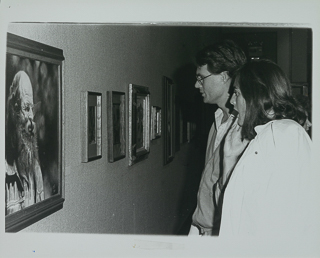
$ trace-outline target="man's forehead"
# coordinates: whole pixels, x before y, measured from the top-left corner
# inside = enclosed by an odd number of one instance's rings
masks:
[[[33,96],[33,92],[31,84],[27,83],[28,84],[21,84],[19,88],[20,92],[20,95],[23,99],[23,97],[32,96]]]
[[[33,96],[28,94],[24,95],[21,99],[21,103],[28,104],[33,104]]]
[[[19,82],[19,85],[20,97],[24,103],[25,102],[33,103],[33,91],[31,83],[29,78],[21,78]]]

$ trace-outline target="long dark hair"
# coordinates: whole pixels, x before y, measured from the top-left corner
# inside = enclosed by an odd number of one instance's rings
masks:
[[[242,137],[250,140],[254,138],[256,134],[254,128],[258,125],[262,125],[272,120],[287,119],[291,119],[301,124],[305,123],[306,117],[304,108],[293,98],[292,94],[291,85],[288,78],[278,65],[269,60],[258,60],[248,63],[247,63],[238,70],[235,75],[239,85],[242,95],[246,102],[246,112],[242,128]]]

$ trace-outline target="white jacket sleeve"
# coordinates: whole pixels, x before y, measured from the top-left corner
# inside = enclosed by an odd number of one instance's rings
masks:
[[[276,123],[270,123],[271,129],[269,135],[265,135],[262,148],[264,152],[265,163],[270,165],[271,170],[269,172],[268,179],[265,183],[266,185],[264,194],[262,194],[260,216],[259,228],[257,230],[265,235],[274,235],[276,230],[276,235],[298,235],[306,232],[310,226],[308,219],[310,212],[308,186],[312,177],[312,172],[310,167],[311,161],[311,140],[303,128],[294,122],[283,123],[280,120]]]

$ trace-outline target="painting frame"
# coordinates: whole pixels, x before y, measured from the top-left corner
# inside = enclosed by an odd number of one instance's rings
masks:
[[[302,95],[308,97],[309,95],[308,88],[309,88],[307,83],[291,83],[292,93],[293,96],[300,95]]]
[[[164,142],[164,166],[173,161],[175,154],[175,90],[173,80],[163,75],[163,110],[164,108],[163,117],[163,132],[164,138],[163,136]]]
[[[187,142],[189,143],[195,138],[196,130],[196,123],[192,122],[187,122]]]
[[[126,104],[125,93],[117,91],[107,91],[107,113],[108,119],[107,117],[108,140],[108,159],[111,163],[119,160],[125,158],[126,154],[126,114],[125,112],[126,108]]]
[[[152,106],[151,109],[151,140],[153,140],[157,139],[161,137],[161,108],[158,106]]]
[[[134,84],[129,84],[129,135],[129,167],[147,158],[150,151],[150,93],[148,87]]]
[[[8,96],[12,97],[12,86],[16,77],[24,78],[24,82],[29,81],[33,93],[32,104],[32,121],[35,129],[33,138],[37,139],[36,151],[38,155],[34,156],[32,163],[39,165],[32,168],[40,171],[39,175],[43,181],[43,187],[40,194],[44,197],[38,200],[40,180],[33,191],[30,185],[26,188],[19,188],[19,198],[20,208],[12,212],[11,208],[7,208],[13,203],[10,200],[12,192],[11,191],[17,182],[13,184],[7,179],[13,176],[20,179],[21,183],[24,179],[17,168],[16,174],[7,174],[8,169],[11,165],[9,160],[10,155],[6,147],[6,199],[5,232],[16,232],[21,230],[62,209],[65,198],[64,193],[64,177],[65,171],[64,162],[65,158],[64,147],[64,99],[63,74],[62,70],[64,61],[63,50],[32,40],[13,34],[7,32],[6,65],[6,104],[8,104],[9,100]],[[27,194],[36,196],[30,204],[31,197],[27,202]],[[10,141],[6,133],[6,143]],[[22,105],[19,112],[24,113]],[[10,107],[6,105],[6,111],[7,113]],[[50,95],[51,99],[47,99],[46,95]],[[20,191],[25,193],[20,196]],[[7,119],[6,121],[6,131],[7,133]],[[53,138],[52,142],[48,137]],[[15,206],[19,202],[15,202]]]
[[[102,158],[102,93],[98,92],[88,91],[81,91],[81,130],[82,152],[82,162],[85,163],[98,159]]]

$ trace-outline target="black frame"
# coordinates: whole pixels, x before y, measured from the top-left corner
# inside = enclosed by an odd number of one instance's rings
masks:
[[[150,151],[150,93],[148,87],[133,84],[129,84],[129,167],[147,158]],[[139,101],[141,102],[142,99],[142,113],[143,119],[139,119],[139,112],[141,116],[141,113],[139,110]],[[142,121],[142,127],[140,124],[138,127],[138,121]],[[141,140],[137,141],[142,137],[142,146],[140,146]],[[141,128],[142,130],[142,136],[141,133]]]
[[[82,91],[81,94],[81,130],[82,152],[82,162],[89,162],[98,159],[102,158],[102,95],[100,92]],[[89,141],[92,134],[94,138],[92,142]],[[93,124],[94,128],[91,128]],[[91,113],[94,112],[94,114]]]
[[[163,75],[163,124],[162,129],[164,137],[163,136],[164,142],[164,165],[168,164],[174,159],[175,151],[175,90],[173,80]]]
[[[107,113],[108,117],[107,119],[108,125],[107,130],[108,128],[108,159],[110,163],[123,159],[126,155],[126,116],[125,111],[126,107],[125,102],[125,93],[116,91],[107,91]],[[114,120],[119,114],[119,121]],[[118,121],[119,125],[115,125]],[[113,107],[117,107],[116,109]]]

